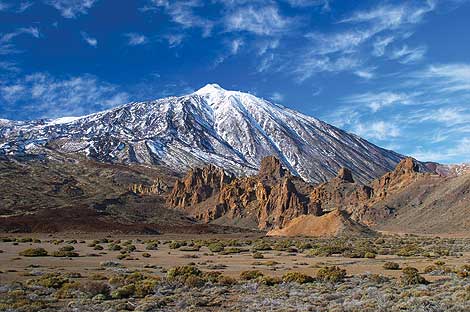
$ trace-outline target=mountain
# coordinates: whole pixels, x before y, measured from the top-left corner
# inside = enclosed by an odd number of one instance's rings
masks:
[[[347,167],[353,171],[357,180],[366,183],[392,169],[404,157],[392,151],[383,149],[355,135],[346,132],[319,120],[246,93],[226,90],[215,84],[210,84],[193,93],[179,97],[172,97],[146,102],[132,103],[109,110],[77,118],[61,118],[53,120],[15,121],[0,120],[0,158],[50,157],[50,151],[68,154],[80,154],[97,161],[111,163],[160,165],[183,173],[191,168],[211,164],[218,166],[238,175],[254,174],[264,156],[275,155],[289,171],[309,182],[322,182],[334,177],[339,168]]]

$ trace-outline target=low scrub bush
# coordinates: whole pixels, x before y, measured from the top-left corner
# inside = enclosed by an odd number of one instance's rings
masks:
[[[425,278],[420,275],[418,269],[417,269],[413,267],[407,267],[402,270],[402,273],[401,280],[404,285],[427,284],[428,284],[428,282]]]
[[[400,265],[398,263],[392,262],[385,262],[383,266],[384,269],[389,270],[398,270],[400,269]]]
[[[342,269],[337,266],[328,266],[320,269],[317,274],[317,278],[322,281],[337,282],[339,282],[343,280],[346,276],[346,270]]]
[[[285,273],[282,277],[282,281],[286,283],[297,283],[301,284],[310,283],[314,281],[314,278],[308,275],[298,272],[287,272],[289,273]]]
[[[24,250],[18,254],[21,256],[28,257],[41,257],[48,256],[48,252],[43,248],[31,248]]]
[[[254,280],[264,276],[264,274],[258,270],[250,270],[248,271],[244,271],[240,273],[240,278],[243,280]]]

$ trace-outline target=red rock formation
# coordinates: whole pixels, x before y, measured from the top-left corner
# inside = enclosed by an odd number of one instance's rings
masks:
[[[211,165],[204,168],[197,168],[190,170],[186,176],[182,181],[177,180],[167,201],[170,206],[183,209],[190,206],[195,205],[205,200],[218,193],[223,186],[231,182],[233,178],[222,169]]]
[[[203,169],[197,169],[190,171],[183,181],[178,181],[168,199],[168,203],[173,207],[182,209],[199,219],[208,222],[215,220],[222,217],[229,220],[253,220],[260,229],[268,229],[274,227],[282,227],[291,219],[303,214],[310,213],[321,215],[321,209],[311,205],[308,196],[311,187],[300,179],[291,175],[287,170],[283,168],[279,160],[274,157],[267,157],[262,160],[258,175],[230,180],[224,179],[222,183],[215,183],[221,179],[221,171],[217,174],[215,179],[205,179],[201,176],[206,176],[213,172],[215,167],[211,166]],[[296,184],[303,190],[308,189],[308,192],[298,190]]]
[[[174,208],[182,209],[193,216],[206,222],[218,222],[240,226],[255,227],[265,230],[284,228],[290,221],[304,215],[320,216],[331,211],[339,210],[352,217],[352,221],[373,224],[376,218],[385,218],[394,212],[385,206],[378,209],[374,208],[376,203],[382,201],[389,193],[398,191],[412,182],[419,175],[417,162],[410,158],[404,159],[395,170],[386,174],[368,186],[355,183],[351,171],[346,168],[341,168],[335,178],[325,183],[315,186],[310,185],[299,178],[291,175],[287,170],[283,168],[280,161],[274,157],[267,157],[262,160],[259,172],[256,176],[237,178],[232,178],[221,169],[211,166],[201,169],[192,169],[182,181],[177,181],[167,201]]]
[[[380,178],[373,181],[371,185],[374,191],[374,200],[376,201],[382,199],[386,197],[388,192],[392,192],[399,189],[405,187],[414,181],[419,174],[419,167],[413,158],[408,157],[404,159],[396,166],[395,170],[387,173]]]

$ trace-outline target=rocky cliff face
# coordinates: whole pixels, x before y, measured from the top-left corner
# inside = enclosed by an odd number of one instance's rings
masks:
[[[276,157],[267,157],[262,160],[259,173],[251,177],[233,178],[229,176],[221,169],[214,166],[191,170],[183,180],[177,181],[174,188],[167,201],[172,207],[180,209],[205,222],[219,222],[225,224],[235,224],[239,226],[256,227],[263,230],[282,229],[289,225],[291,221],[305,215],[320,216],[337,211],[341,211],[342,218],[350,217],[352,221],[373,226],[378,221],[394,215],[394,208],[377,204],[384,202],[389,196],[399,192],[418,179],[430,174],[419,173],[419,164],[409,157],[401,161],[394,171],[387,173],[369,185],[364,185],[355,182],[352,172],[346,168],[341,168],[336,177],[327,182],[316,185],[309,184],[301,179],[290,174]],[[309,224],[313,225],[312,220],[324,220],[309,218]],[[296,227],[302,226],[298,221]],[[302,217],[297,220],[308,220]]]
[[[212,165],[206,166],[208,167],[191,169],[183,180],[177,180],[167,201],[170,206],[185,209],[198,204],[219,193],[223,186],[229,183],[233,180],[232,176],[228,174],[222,169]]]
[[[374,180],[371,185],[374,190],[375,200],[379,200],[385,198],[389,192],[393,192],[394,190],[398,190],[405,187],[414,181],[419,175],[419,165],[411,158],[405,158],[396,166],[395,170],[387,173],[378,179]]]
[[[182,181],[177,181],[174,188],[167,201],[172,207],[182,209],[197,218],[206,222],[212,221],[222,217],[229,221],[244,220],[250,224],[256,223],[258,229],[269,229],[275,227],[282,227],[290,220],[300,215],[307,214],[321,215],[321,210],[311,204],[308,196],[311,186],[299,178],[293,176],[282,166],[280,161],[274,157],[267,157],[262,160],[259,173],[254,176],[235,179],[227,178],[223,170],[213,166],[206,167],[202,169],[191,170]],[[207,179],[206,176],[212,176],[216,179]],[[243,225],[243,221],[238,222]]]

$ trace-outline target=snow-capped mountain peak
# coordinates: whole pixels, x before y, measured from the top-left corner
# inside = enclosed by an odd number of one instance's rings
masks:
[[[216,84],[209,84],[187,96],[165,98],[147,102],[132,103],[106,111],[78,118],[73,117],[29,122],[0,123],[0,155],[24,155],[42,153],[55,149],[63,153],[79,153],[100,161],[113,162],[155,164],[163,165],[179,171],[209,163],[217,165],[239,174],[250,174],[256,172],[262,158],[271,155],[277,156],[290,171],[309,181],[316,182],[324,181],[334,176],[339,168],[344,166],[350,168],[359,180],[367,181],[393,169],[403,156],[390,151],[382,149],[354,135],[349,134],[317,119],[277,105],[248,93],[226,90]]]

